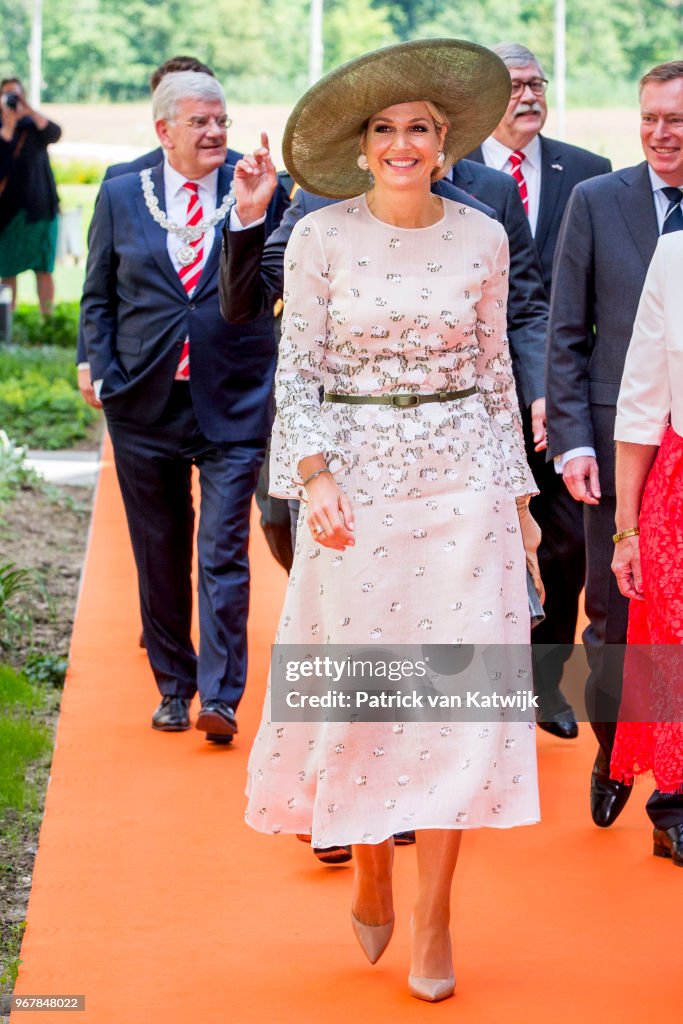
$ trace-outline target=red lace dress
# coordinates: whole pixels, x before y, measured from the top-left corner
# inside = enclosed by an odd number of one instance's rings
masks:
[[[622,703],[611,763],[612,778],[631,783],[635,775],[653,771],[660,792],[673,793],[683,791],[683,439],[669,426],[647,481],[639,519],[644,601],[632,601],[630,605]]]

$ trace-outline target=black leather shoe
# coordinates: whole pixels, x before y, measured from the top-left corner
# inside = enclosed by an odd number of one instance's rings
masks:
[[[328,865],[338,865],[349,862],[352,858],[352,851],[350,846],[332,846],[328,848],[312,848],[317,859],[322,863]]]
[[[230,745],[233,741],[233,734],[222,734],[207,732],[206,736],[206,740],[217,745]]]
[[[670,858],[675,865],[683,867],[683,823],[664,829],[655,828],[653,832],[653,854],[656,856]]]
[[[557,737],[564,739],[573,739],[577,737],[579,730],[573,709],[570,706],[568,709],[559,711],[549,714],[544,714],[539,708],[537,723],[539,728]]]
[[[207,733],[225,736],[231,736],[238,732],[234,711],[226,702],[218,699],[213,699],[205,702],[202,706],[196,721],[196,728]]]
[[[165,695],[152,716],[152,727],[157,730],[171,732],[184,731],[190,728],[189,711],[189,699],[173,695]]]
[[[416,841],[415,832],[411,830],[399,832],[394,834],[394,841],[396,846],[414,845]]]
[[[600,827],[609,827],[617,818],[626,804],[632,792],[632,786],[611,779],[609,775],[609,764],[604,751],[600,747],[594,763],[591,777],[590,800],[592,818],[595,824]]]

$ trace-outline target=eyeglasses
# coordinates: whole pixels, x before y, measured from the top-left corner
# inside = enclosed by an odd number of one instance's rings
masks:
[[[530,80],[511,79],[511,97],[516,98],[520,97],[528,86],[535,96],[541,96],[545,94],[548,83],[548,80],[540,78],[534,78]]]
[[[183,125],[194,131],[205,131],[213,121],[219,130],[226,130],[232,125],[232,119],[227,115],[221,115],[217,117],[194,116],[185,121],[175,122]]]

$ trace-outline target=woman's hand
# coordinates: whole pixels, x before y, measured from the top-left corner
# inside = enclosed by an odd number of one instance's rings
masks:
[[[237,201],[235,209],[242,226],[245,227],[264,216],[271,198],[277,186],[277,174],[269,152],[268,136],[264,131],[261,135],[261,147],[255,150],[253,154],[245,156],[236,163],[234,178],[234,190]]]
[[[545,592],[540,572],[537,553],[541,540],[541,530],[531,514],[529,508],[528,499],[517,499],[517,509],[524,548],[526,556],[526,563],[530,573],[541,604],[545,602]]]
[[[611,568],[616,577],[619,589],[622,595],[627,598],[637,600],[644,600],[642,581],[642,574],[639,541],[639,535],[634,535],[618,541],[615,547]]]
[[[320,545],[342,551],[347,547],[356,545],[353,531],[355,526],[352,503],[336,482],[332,474],[324,471],[306,486],[308,500],[306,520],[314,538]]]

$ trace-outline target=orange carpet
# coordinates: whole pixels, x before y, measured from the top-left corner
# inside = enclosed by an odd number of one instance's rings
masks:
[[[86,1010],[72,1019],[95,1024],[345,1024],[363,1019],[379,1024],[448,1018],[463,1024],[646,1024],[651,1018],[674,1019],[680,1014],[680,925],[683,908],[683,871],[651,855],[648,823],[643,807],[649,787],[642,782],[616,827],[601,832],[591,824],[587,807],[588,779],[594,746],[588,726],[574,744],[539,735],[543,825],[506,831],[466,832],[453,898],[457,997],[435,1007],[407,995],[408,926],[415,871],[414,847],[396,851],[397,933],[379,965],[370,968],[353,939],[349,923],[350,870],[320,867],[308,848],[289,837],[262,837],[243,825],[245,764],[260,713],[271,641],[285,585],[285,575],[270,558],[258,528],[254,529],[250,678],[239,718],[241,731],[233,749],[212,749],[197,731],[171,735],[152,732],[148,721],[158,699],[144,653],[137,646],[139,623],[134,573],[121,504],[111,463],[102,472],[28,914],[17,994],[85,994]],[[63,1012],[14,1011],[11,1024],[70,1020]]]

